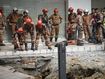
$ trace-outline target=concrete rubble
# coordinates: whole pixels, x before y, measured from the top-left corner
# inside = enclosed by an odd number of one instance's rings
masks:
[[[66,63],[67,69],[66,71],[67,75],[67,79],[105,79],[105,55],[104,50],[100,50],[103,49],[104,49],[104,47],[100,45],[87,45],[83,46],[79,46],[81,47],[73,46],[67,46],[66,60],[67,64]],[[27,57],[23,57],[25,56],[15,59],[0,59],[0,66],[8,66],[12,67],[13,71],[20,72],[25,74],[30,75],[34,77],[34,79],[59,79],[58,76],[58,62],[57,51],[57,47],[56,50],[55,50],[52,52],[48,51],[53,55],[43,56],[39,56]],[[0,79],[4,79],[5,78],[1,78],[2,76],[1,77],[0,75]],[[9,78],[9,79],[13,79],[12,78]],[[54,50],[55,48],[55,47],[53,48]],[[14,79],[16,79],[17,78],[13,78]],[[45,49],[44,47],[43,49]],[[87,47],[87,51],[86,49]],[[14,54],[16,54],[15,52]],[[38,52],[37,54],[39,54]],[[47,55],[46,53],[45,55]],[[21,79],[20,77],[19,79]],[[72,49],[69,49],[70,48]],[[44,55],[44,52],[43,53]]]
[[[99,51],[97,52],[75,52],[68,54],[66,60],[67,58],[67,73],[66,71],[67,75],[67,79],[105,79],[105,58],[104,60],[105,56],[105,55],[104,51]],[[53,71],[44,79],[59,79],[58,76],[57,66],[58,65],[54,66],[55,64],[54,62],[53,65],[52,64],[52,63],[50,64],[54,67],[51,67],[50,65],[50,69]],[[52,70],[52,68],[55,69],[56,70]]]
[[[67,72],[66,70],[67,75],[67,79],[105,79],[105,55],[104,51],[99,51],[95,52],[70,52],[68,53],[66,59],[67,59],[66,63],[67,61]],[[9,66],[11,66],[15,68],[15,70],[21,72],[25,74],[31,75],[36,79],[59,79],[58,76],[58,61],[57,57],[38,57],[34,58],[31,59],[29,58],[24,58],[20,60],[18,60],[18,62],[16,60],[12,61],[8,61],[11,62],[16,62],[13,64]],[[24,70],[22,66],[23,65],[19,63],[19,62],[26,63],[31,63],[35,61],[36,61],[35,63],[36,65],[32,70],[28,68],[27,70]],[[26,64],[29,65],[31,64]],[[37,58],[37,62],[36,60]]]
[[[15,70],[11,67],[6,67],[0,66],[0,79],[34,79],[34,77],[21,73]]]

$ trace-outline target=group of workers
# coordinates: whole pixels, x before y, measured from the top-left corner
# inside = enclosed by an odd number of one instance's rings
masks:
[[[23,45],[25,46],[25,50],[28,50],[28,42],[30,42],[31,44],[31,50],[38,50],[39,44],[39,40],[41,37],[42,42],[45,42],[45,45],[49,48],[47,49],[52,49],[53,36],[54,38],[55,36],[55,42],[57,42],[58,38],[60,25],[62,22],[62,17],[59,13],[58,7],[53,10],[53,14],[50,16],[48,16],[48,9],[44,8],[43,10],[42,8],[42,14],[39,14],[37,18],[37,23],[35,24],[33,20],[29,14],[29,12],[28,10],[24,10],[22,13],[18,13],[18,9],[16,8],[14,8],[10,14],[6,17],[4,15],[2,10],[0,10],[0,46],[5,46],[5,44],[3,42],[3,38],[4,28],[8,26],[11,31],[12,43],[14,46],[14,50],[23,50]],[[77,12],[74,12],[74,8],[70,7],[68,10],[69,13],[68,16],[67,26],[65,27],[66,29],[67,39],[68,43],[73,43],[74,40],[75,42],[75,44],[78,45],[83,45],[84,43],[85,42],[97,44],[101,44],[105,36],[104,35],[105,14],[104,10],[102,13],[99,9],[95,8],[94,10],[93,8],[91,13],[90,14],[88,10],[78,9],[77,8]],[[29,41],[28,40],[30,34],[30,36],[31,42]]]

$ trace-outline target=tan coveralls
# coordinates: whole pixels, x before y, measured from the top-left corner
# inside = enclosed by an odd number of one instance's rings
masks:
[[[50,20],[52,25],[51,32],[51,33],[50,39],[51,43],[54,36],[55,33],[55,41],[57,41],[59,33],[59,26],[62,21],[62,17],[60,15],[56,14],[57,15],[54,14],[50,16],[49,19]]]
[[[9,20],[9,24],[11,31],[12,29],[12,34],[14,34],[16,30],[16,25],[19,18],[19,14],[17,13],[11,13],[11,15],[10,13],[8,17],[7,15],[7,20]]]
[[[3,39],[4,29],[3,29],[5,21],[5,17],[3,15],[1,16],[0,17],[0,44],[3,44]]]
[[[36,31],[36,37],[35,41],[36,51],[38,48],[39,40],[41,36],[43,36],[45,41],[45,45],[48,46],[48,49],[51,49],[51,45],[49,39],[49,35],[50,35],[48,30],[46,26],[44,25],[40,26],[42,27],[40,29],[38,25],[35,25]]]
[[[28,46],[27,48],[27,44],[28,34],[30,34],[31,42],[31,50],[34,50],[34,41],[35,43],[34,38],[35,40],[34,31],[34,25],[31,21],[31,23],[27,23],[26,20],[29,19],[32,21],[32,18],[31,17],[27,15],[28,16],[24,16],[23,18],[24,22],[23,29],[25,32],[24,36],[25,35],[24,41],[25,43],[25,50],[27,50]]]
[[[77,36],[77,22],[76,17],[77,17],[75,13],[70,13],[68,16],[68,23],[69,21],[67,29],[68,35],[68,40],[76,40]]]
[[[83,15],[83,26],[84,30],[85,40],[88,41],[91,36],[90,26],[91,20],[91,15]]]

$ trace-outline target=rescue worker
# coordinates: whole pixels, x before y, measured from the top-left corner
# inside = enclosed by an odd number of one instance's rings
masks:
[[[31,50],[34,50],[34,41],[35,43],[34,38],[35,40],[34,35],[34,24],[32,20],[32,18],[27,14],[29,13],[28,10],[25,10],[23,13],[23,20],[24,24],[23,25],[23,29],[25,32],[25,50],[28,50],[27,41],[26,42],[28,34],[30,34],[31,40]]]
[[[45,24],[48,29],[50,29],[49,26],[49,20],[47,12],[48,14],[48,10],[45,8],[42,10],[43,14],[38,15],[38,20],[42,20],[42,23]]]
[[[9,16],[7,16],[7,20],[10,28],[11,31],[12,29],[11,33],[12,31],[12,36],[16,31],[16,27],[17,21],[19,17],[18,10],[17,8],[14,8],[12,13],[9,14]]]
[[[35,45],[35,49],[38,50],[38,47],[40,36],[43,36],[45,41],[45,45],[48,46],[48,49],[52,49],[51,46],[49,39],[48,35],[49,36],[50,35],[47,27],[43,24],[41,20],[38,20],[37,24],[35,25],[36,31],[36,36]]]
[[[38,15],[38,20],[42,20],[42,23],[45,24],[49,31],[50,31],[49,22],[48,13],[47,15],[48,11],[45,7],[44,9],[42,9],[43,14]],[[44,37],[42,35],[41,38],[42,42],[44,42]]]
[[[103,11],[103,38],[105,38],[105,11]]]
[[[22,48],[24,40],[23,41],[24,35],[23,26],[24,24],[23,19],[23,15],[22,10],[19,14],[19,17],[16,24],[16,30],[15,28],[16,31],[13,36],[13,42],[12,42],[14,45],[14,50],[23,50],[23,48]]]
[[[51,25],[51,32],[50,41],[52,42],[54,34],[55,34],[55,42],[57,42],[59,33],[59,26],[62,22],[62,18],[59,14],[59,12],[57,8],[54,9],[54,14],[52,14],[49,18]]]
[[[91,15],[95,13],[95,8],[92,8],[92,10]]]
[[[91,37],[91,32],[90,28],[91,22],[91,15],[89,15],[89,11],[88,10],[84,10],[83,21],[83,26],[84,30],[85,40],[87,42],[89,42],[89,40]]]
[[[77,45],[83,45],[83,21],[82,14],[83,10],[81,9],[77,9],[77,35],[78,33],[77,38]]]
[[[15,33],[13,38],[14,50],[17,50],[22,51],[23,50],[24,38],[24,31],[22,27],[21,27],[17,29]]]
[[[101,14],[97,9],[96,11],[93,15],[92,20],[93,30],[92,28],[93,39],[94,43],[98,44],[96,43],[102,43],[103,38],[102,29],[103,16]]]
[[[4,16],[2,11],[0,11],[0,46],[5,46],[5,44],[3,42],[3,37],[5,24],[5,16]]]
[[[76,21],[77,16],[75,12],[74,14],[74,10],[71,6],[68,10],[69,14],[68,15],[68,27],[67,28],[68,40],[76,40],[77,38],[77,19]]]
[[[16,28],[17,29],[21,27],[23,27],[24,22],[22,21],[24,21],[23,18],[23,12],[24,11],[20,10],[19,17],[17,21]]]
[[[98,13],[98,15],[100,18],[98,22],[99,26],[99,28],[97,30],[97,35],[98,43],[101,44],[102,44],[103,38],[103,29],[102,31],[103,25],[103,19],[104,17],[102,13],[101,12],[100,10]]]

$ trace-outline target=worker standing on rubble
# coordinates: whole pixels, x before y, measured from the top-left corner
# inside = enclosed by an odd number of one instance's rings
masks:
[[[83,10],[79,8],[78,10],[77,8],[77,45],[83,45],[83,32],[84,34],[83,29],[83,21],[82,14]]]
[[[5,44],[3,42],[4,28],[5,26],[5,15],[4,17],[3,12],[4,11],[0,10],[0,46],[5,46]]]
[[[12,12],[13,13],[10,13],[7,17],[7,21],[9,25],[9,27],[12,33],[12,37],[16,31],[16,27],[17,21],[19,17],[18,9],[16,8],[14,8]]]
[[[91,27],[90,29],[91,23],[91,15],[89,15],[89,11],[88,10],[84,10],[83,21],[83,26],[84,30],[85,40],[87,42],[89,42],[89,40],[92,36],[91,33]]]
[[[36,34],[35,45],[35,49],[38,50],[39,39],[41,35],[42,36],[43,36],[45,41],[45,45],[48,46],[48,49],[52,49],[51,46],[51,44],[49,40],[49,36],[50,34],[47,27],[42,23],[42,20],[38,20],[37,24],[35,26],[36,30]]]
[[[34,45],[35,43],[34,38],[35,40],[34,29],[34,24],[31,17],[28,15],[29,11],[27,10],[26,9],[23,13],[23,20],[24,24],[23,25],[23,29],[25,32],[25,36],[24,41],[25,39],[24,43],[25,41],[25,50],[28,50],[27,41],[26,42],[28,34],[30,34],[31,42],[31,50],[34,50]]]
[[[55,42],[57,42],[59,33],[59,26],[62,22],[62,18],[59,14],[59,12],[57,8],[54,9],[54,14],[52,14],[49,18],[51,25],[51,30],[50,41],[52,42],[54,35],[55,33]]]
[[[77,37],[77,17],[76,13],[75,13],[73,8],[71,6],[68,10],[69,12],[68,17],[68,21],[67,34],[68,35],[67,40],[71,42],[72,43],[74,41],[76,45]]]

